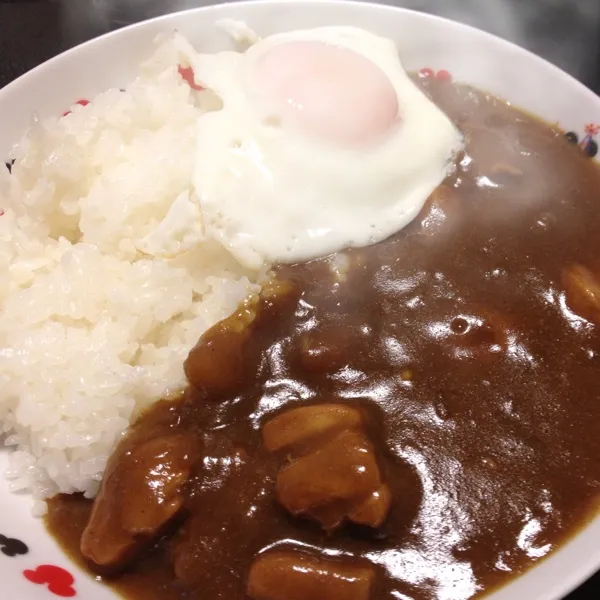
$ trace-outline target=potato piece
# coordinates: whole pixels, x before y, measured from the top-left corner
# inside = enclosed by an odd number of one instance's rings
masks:
[[[569,307],[574,313],[600,327],[600,280],[592,271],[581,265],[576,264],[569,267],[563,271],[563,280],[566,290],[566,300]]]
[[[334,560],[317,557],[298,551],[272,551],[259,556],[251,566],[247,588],[247,595],[254,600],[368,600],[375,575],[373,567],[360,565],[350,561]]]
[[[381,485],[379,470],[371,444],[360,431],[343,431],[317,450],[300,458],[280,471],[277,480],[277,493],[279,501],[292,515],[311,514],[313,510],[332,504],[359,501],[368,496]]]
[[[359,411],[349,406],[341,404],[320,404],[322,405],[306,406],[284,412],[266,423],[262,431],[264,443],[267,449],[272,452],[293,449],[298,445],[316,441],[326,436],[331,436],[344,429],[352,429],[358,427],[361,422],[361,415]]]
[[[380,527],[387,518],[391,505],[391,492],[388,486],[384,484],[379,489],[374,492],[365,500],[356,505],[348,514],[348,518],[357,524],[369,526],[375,528]]]
[[[189,436],[178,434],[155,437],[134,445],[126,443],[120,446],[113,455],[102,484],[100,492],[95,500],[89,521],[83,533],[80,546],[83,556],[101,569],[112,570],[122,567],[132,560],[142,547],[151,541],[180,510],[183,504],[181,486],[189,477],[191,468],[197,457],[196,442]]]

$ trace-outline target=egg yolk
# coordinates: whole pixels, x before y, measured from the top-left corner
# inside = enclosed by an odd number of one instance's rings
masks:
[[[351,50],[316,41],[298,41],[280,44],[265,52],[256,63],[254,73],[254,82],[269,107],[277,112],[277,116],[314,135],[343,146],[365,145],[385,133],[398,119],[398,101],[396,92],[389,79],[381,69],[365,57]]]

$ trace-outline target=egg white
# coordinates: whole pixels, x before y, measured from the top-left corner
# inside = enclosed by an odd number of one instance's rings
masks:
[[[323,27],[315,29],[278,34],[259,40],[244,53],[230,52],[197,55],[191,59],[197,82],[214,91],[222,99],[222,109],[202,115],[197,124],[197,151],[193,185],[202,210],[205,235],[220,241],[244,266],[257,267],[264,262],[295,262],[322,256],[346,247],[369,245],[382,240],[404,227],[416,216],[431,193],[450,172],[453,157],[463,145],[462,136],[446,115],[419,90],[404,71],[393,42],[357,28],[349,27]],[[258,101],[252,77],[252,67],[262,54],[277,45],[298,40],[323,42],[351,50],[370,60],[387,75],[397,95],[400,121],[382,140],[367,147],[342,148],[304,133]]]

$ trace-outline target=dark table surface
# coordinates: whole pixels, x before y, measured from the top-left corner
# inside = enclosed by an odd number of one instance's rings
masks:
[[[600,95],[600,0],[388,0],[388,3],[417,9],[455,19],[481,28],[520,44],[556,64],[579,79]],[[106,32],[151,17],[208,3],[197,0],[0,0],[0,87],[49,58],[79,43]],[[600,600],[600,572],[582,587],[568,596],[568,600]]]

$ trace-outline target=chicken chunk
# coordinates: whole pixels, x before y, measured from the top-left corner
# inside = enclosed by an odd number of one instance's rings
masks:
[[[294,461],[279,472],[277,480],[277,491],[278,499],[288,511],[295,515],[310,513],[315,509],[332,504],[358,502],[370,496],[380,485],[379,471],[371,444],[361,432],[349,430],[341,432],[320,448]]]
[[[373,567],[350,561],[326,559],[298,551],[273,551],[261,555],[255,560],[250,570],[246,594],[253,600],[368,600],[375,575]]]
[[[219,399],[228,394],[236,392],[245,380],[246,368],[246,346],[251,334],[256,317],[256,306],[252,303],[247,303],[230,316],[216,324],[202,335],[198,343],[190,352],[184,363],[184,371],[189,382],[197,389],[204,389],[210,398]]]
[[[284,452],[291,461],[280,469],[276,483],[276,491],[279,502],[294,516],[307,516],[317,521],[327,530],[333,530],[349,519],[357,523],[377,527],[381,525],[387,516],[392,501],[389,490],[382,480],[374,448],[364,431],[364,425],[360,411],[355,408],[339,404],[326,404],[297,408],[283,413],[266,423],[263,428],[263,440],[268,450]]]
[[[375,491],[365,500],[361,503],[354,506],[348,516],[350,520],[358,524],[374,527],[380,527],[384,522],[390,510],[392,497],[391,492],[388,486],[383,484],[379,489]]]
[[[81,553],[96,567],[103,570],[115,570],[127,565],[141,549],[160,533],[163,529],[181,510],[183,503],[182,486],[189,477],[191,468],[198,455],[197,443],[190,436],[182,434],[169,434],[131,444],[126,440],[113,455],[104,478],[100,492],[94,503],[90,519],[81,538]]]
[[[265,424],[262,434],[266,448],[272,452],[289,449],[328,436],[345,429],[352,429],[359,426],[361,422],[361,415],[359,411],[349,406],[341,404],[325,404],[321,405],[302,407],[284,412]]]
[[[216,324],[202,335],[196,346],[192,349],[184,363],[184,369],[187,379],[197,389],[205,391],[209,399],[220,400],[227,396],[236,394],[247,380],[247,376],[255,369],[260,359],[261,348],[260,341],[266,345],[269,340],[264,337],[252,335],[263,322],[269,322],[272,330],[273,320],[292,313],[301,292],[293,281],[274,279],[265,284],[259,296],[249,299],[234,313]]]

